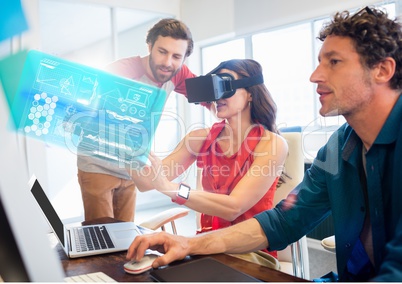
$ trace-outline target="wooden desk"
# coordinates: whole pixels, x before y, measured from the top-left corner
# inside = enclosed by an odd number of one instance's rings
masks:
[[[127,261],[126,258],[126,252],[122,252],[71,259],[67,257],[54,234],[49,234],[49,238],[54,249],[56,249],[62,263],[63,268],[67,277],[96,272],[103,272],[112,278],[119,282],[151,282],[152,280],[149,274],[149,271],[138,275],[129,274],[124,271],[123,266]],[[218,254],[214,255],[208,255],[227,265],[263,281],[272,282],[306,282],[308,281],[288,274],[233,257],[226,254]],[[184,260],[175,262],[169,265],[174,265],[199,258],[204,256],[196,256],[192,257],[186,257]]]

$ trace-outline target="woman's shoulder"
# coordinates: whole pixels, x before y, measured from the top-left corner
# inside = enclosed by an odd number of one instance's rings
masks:
[[[263,133],[262,137],[266,139],[263,140],[272,141],[270,142],[275,142],[279,141],[279,143],[286,143],[286,139],[281,135],[279,134],[266,129],[264,129],[264,133]]]
[[[281,135],[265,129],[262,136],[260,141],[256,149],[258,151],[263,151],[265,152],[267,147],[268,148],[273,149],[274,146],[276,150],[283,151],[287,152],[288,147],[286,139],[282,136]]]
[[[208,135],[210,131],[210,128],[199,128],[201,129],[196,129],[191,131],[186,135],[187,137],[196,138],[203,138],[205,139]]]
[[[196,138],[204,138],[204,141],[208,136],[210,133],[212,137],[218,135],[221,131],[225,124],[224,121],[222,121],[220,122],[215,123],[210,127],[197,129],[193,130],[187,134],[187,137]]]
[[[203,129],[198,129],[190,131],[185,137],[184,140],[185,145],[186,143],[187,148],[191,150],[192,153],[199,153],[201,149],[201,148],[204,144],[210,131],[210,128],[201,128]]]

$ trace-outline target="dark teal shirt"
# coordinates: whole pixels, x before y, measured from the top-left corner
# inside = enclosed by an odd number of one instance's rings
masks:
[[[335,230],[337,265],[340,280],[344,280],[346,264],[358,239],[364,223],[364,218],[367,210],[360,178],[362,167],[362,142],[355,132],[348,124],[343,124],[330,138],[327,144],[320,149],[310,169],[306,171],[304,179],[293,191],[298,194],[297,202],[289,211],[283,211],[281,202],[273,209],[255,216],[261,225],[270,243],[270,250],[280,250],[308,233],[313,229],[331,213],[333,217]],[[400,97],[372,146],[367,153],[366,160],[368,201],[373,235],[373,248],[375,264],[375,274],[374,281],[402,281],[402,129],[402,101]]]

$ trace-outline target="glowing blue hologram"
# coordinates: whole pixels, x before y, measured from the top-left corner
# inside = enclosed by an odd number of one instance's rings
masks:
[[[19,83],[23,68],[26,58],[28,51],[24,50],[0,59],[0,82],[4,90],[5,97],[7,101],[8,105],[12,105],[13,100],[18,88]],[[13,127],[13,131],[14,129],[13,125],[9,125]]]
[[[21,1],[17,0],[8,1],[4,0],[0,2],[0,41],[7,39],[19,34],[28,29],[28,25],[22,8]]]
[[[17,130],[30,137],[36,138],[48,143],[60,145],[74,151],[78,150],[82,154],[91,155],[118,162],[130,163],[135,160],[143,163],[147,158],[156,128],[159,123],[167,95],[165,91],[153,86],[131,80],[37,51],[28,51],[17,92],[11,107],[11,114]]]

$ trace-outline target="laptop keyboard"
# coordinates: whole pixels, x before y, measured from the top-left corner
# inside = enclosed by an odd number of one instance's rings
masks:
[[[102,249],[113,248],[115,247],[109,235],[105,226],[90,226],[92,227],[73,228],[74,236],[77,247],[77,252],[89,251]]]

